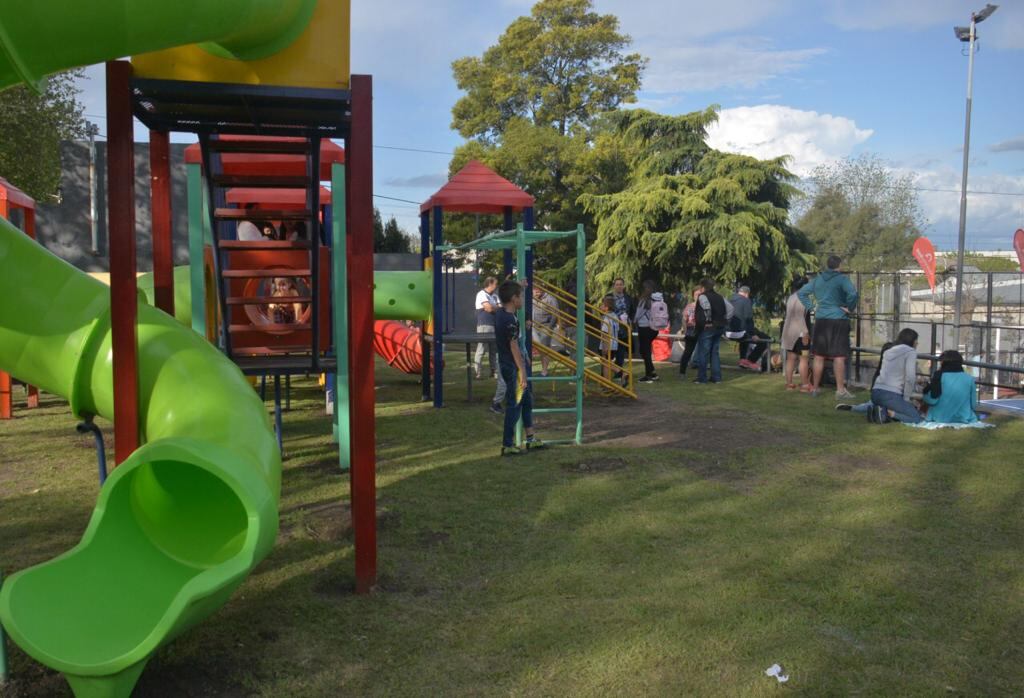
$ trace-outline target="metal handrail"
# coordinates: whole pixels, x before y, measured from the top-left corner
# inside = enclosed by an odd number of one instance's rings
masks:
[[[584,344],[584,355],[598,361],[603,366],[608,366],[614,371],[622,371],[626,379],[626,389],[633,391],[633,379],[632,371],[617,365],[611,357],[610,349],[607,358],[600,353],[589,348]],[[568,348],[575,349],[575,339],[565,335],[557,335],[548,326],[534,325],[534,329],[558,341]],[[616,337],[612,337],[609,333],[597,330],[587,324],[584,329],[586,334],[610,346],[612,339],[616,342],[623,342]],[[568,315],[548,304],[541,302],[539,303],[555,313]],[[630,346],[627,352],[631,366],[632,356]],[[535,299],[535,303],[539,302]]]
[[[539,278],[535,278],[534,283],[543,291],[552,295],[575,308],[578,300],[576,296]],[[583,304],[585,315],[599,323],[603,323],[604,313],[600,309],[584,300]],[[603,332],[585,323],[584,332],[589,335],[602,341],[612,339],[609,334]],[[570,318],[569,322],[574,326],[576,318],[568,313],[534,298],[534,303],[538,303],[552,311]],[[631,339],[624,340],[627,350],[627,355],[623,366],[631,367],[633,362],[632,345]],[[627,377],[628,390],[633,391],[633,377],[631,369],[621,367],[615,366],[621,369]],[[634,335],[630,322],[617,321],[625,330],[629,339]],[[596,353],[584,347],[586,353],[593,357]],[[624,341],[614,337],[615,342],[621,343]],[[592,308],[595,312],[589,312],[587,308]]]

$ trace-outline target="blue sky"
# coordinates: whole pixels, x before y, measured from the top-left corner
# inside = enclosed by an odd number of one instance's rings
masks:
[[[967,63],[951,27],[965,23],[985,2],[954,0],[859,1],[729,0],[702,3],[674,0],[594,0],[597,11],[618,14],[637,51],[651,58],[640,99],[641,105],[664,113],[681,113],[721,104],[721,119],[710,140],[715,147],[766,157],[789,154],[795,171],[803,175],[819,164],[866,152],[881,155],[898,173],[913,173],[920,188],[954,191],[920,191],[930,236],[939,248],[950,249],[956,238]],[[353,0],[353,71],[375,76],[375,193],[420,202],[445,181],[448,156],[386,149],[409,148],[450,152],[461,140],[450,128],[450,108],[459,97],[449,66],[456,57],[481,54],[516,16],[527,13],[532,3],[523,0],[418,2],[395,0],[382,4]],[[972,195],[969,201],[968,244],[975,249],[1009,249],[1012,232],[1024,222],[1024,0],[1009,0],[978,29],[982,47],[976,58],[970,190],[1020,194],[1016,196]],[[88,113],[102,117],[102,70],[93,67],[84,93]],[[395,215],[409,231],[416,227],[416,206],[378,198],[384,216]]]

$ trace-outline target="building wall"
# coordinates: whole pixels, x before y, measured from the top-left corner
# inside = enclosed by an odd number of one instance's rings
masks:
[[[37,238],[47,249],[80,269],[93,272],[109,272],[106,142],[96,142],[96,178],[98,254],[91,254],[89,207],[89,149],[87,140],[63,143],[61,155],[63,169],[59,202],[39,202],[37,213]],[[149,147],[147,143],[135,143],[135,201],[137,262],[139,271],[152,271]],[[172,212],[174,263],[181,266],[188,263],[187,202],[184,156],[185,144],[171,144]]]

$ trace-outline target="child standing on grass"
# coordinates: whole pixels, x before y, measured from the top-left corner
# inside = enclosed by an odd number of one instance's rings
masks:
[[[523,306],[522,286],[514,281],[506,281],[497,289],[501,305],[495,314],[495,335],[500,373],[507,387],[503,437],[501,456],[521,455],[522,450],[515,442],[515,429],[521,415],[526,435],[526,449],[544,448],[543,442],[535,436],[532,418],[532,392],[528,384],[524,350],[520,347],[521,334],[516,312]]]
[[[619,320],[615,312],[615,297],[608,293],[601,301],[600,308],[603,314],[601,322],[601,333],[600,350],[602,357],[610,360],[603,364],[603,376],[610,381],[613,380],[612,375],[611,358],[617,355],[618,347]]]

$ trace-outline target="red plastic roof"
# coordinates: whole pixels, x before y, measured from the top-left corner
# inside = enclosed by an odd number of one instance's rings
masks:
[[[240,175],[258,175],[305,176],[305,159],[302,155],[272,154],[248,154],[226,153],[221,156],[225,174]],[[321,181],[330,181],[332,164],[345,162],[344,148],[327,139],[322,139],[320,152],[321,166],[320,177]],[[304,139],[293,137],[283,137],[224,135],[220,139],[227,140],[266,141],[300,141]],[[202,164],[200,143],[195,143],[185,148],[185,162],[192,164]]]
[[[234,188],[227,191],[226,198],[227,203],[242,206],[254,204],[257,209],[262,208],[274,209],[289,208],[303,208],[306,204],[306,189],[292,189]],[[324,187],[320,187],[320,206],[329,205],[331,201],[331,191]]]
[[[11,206],[26,209],[35,210],[35,200],[13,185],[9,183],[6,179],[0,177],[0,200],[7,200]]]
[[[534,198],[513,183],[499,175],[481,162],[472,160],[452,177],[442,188],[421,205],[421,213],[440,205],[446,212],[480,213],[484,214],[501,213],[509,207],[516,211],[534,206]]]

